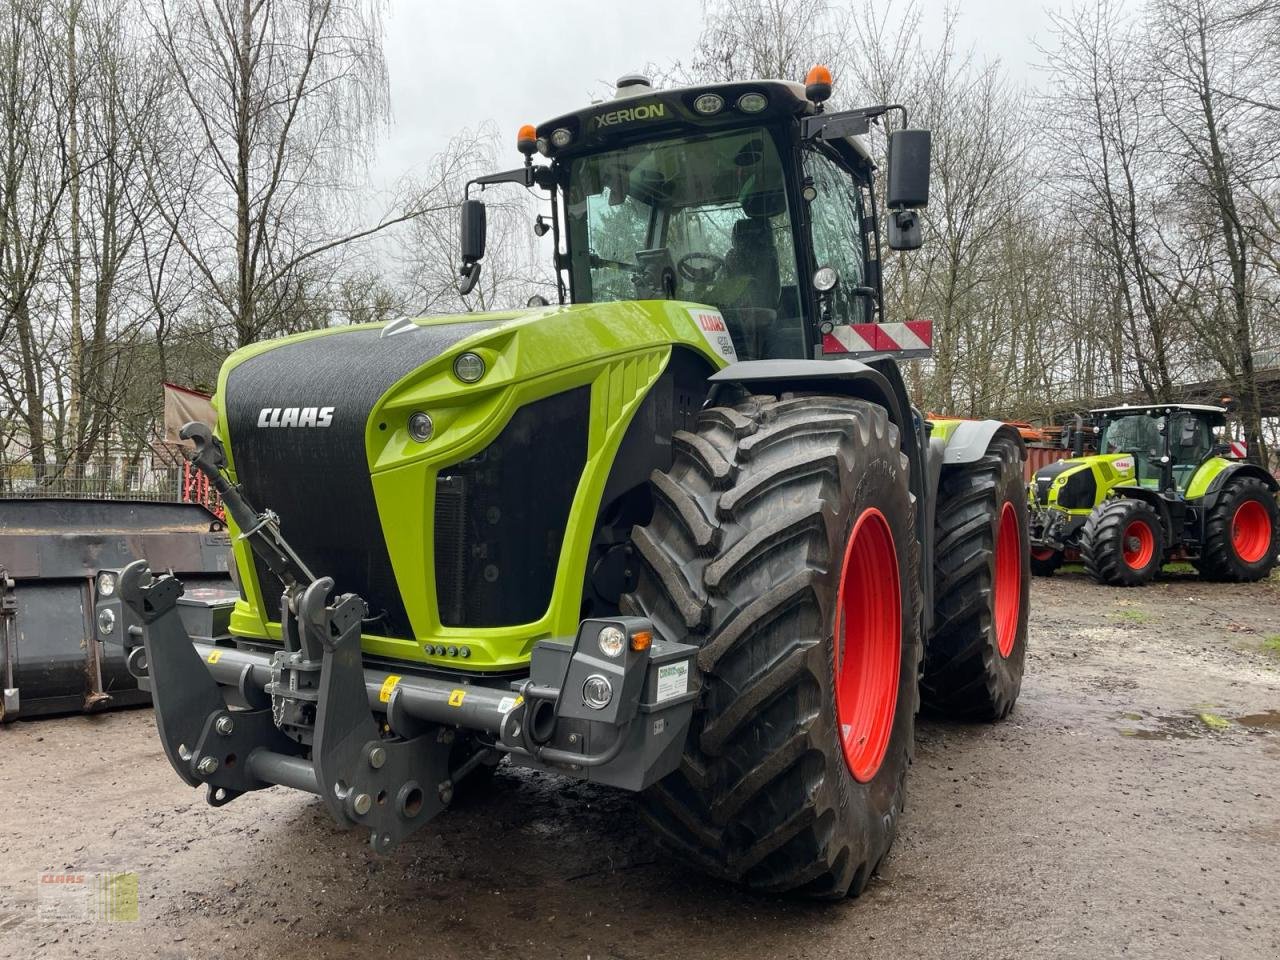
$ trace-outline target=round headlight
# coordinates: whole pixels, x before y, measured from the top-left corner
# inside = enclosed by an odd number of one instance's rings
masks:
[[[486,371],[486,365],[484,359],[475,353],[463,353],[456,358],[454,364],[454,372],[458,379],[467,383],[474,383],[483,377]]]
[[[547,139],[544,137],[539,137],[536,141],[536,148],[539,153],[544,156],[549,156],[550,152],[550,146]]]
[[[430,416],[424,412],[416,412],[410,416],[407,426],[409,434],[415,441],[424,442],[430,440],[433,434],[434,425]]]
[[[613,693],[612,687],[608,679],[603,676],[597,674],[590,676],[585,680],[582,693],[584,704],[593,709],[600,710],[608,706],[611,701]]]
[[[611,658],[617,658],[622,654],[626,646],[627,637],[623,631],[614,626],[605,626],[598,635],[598,645],[602,653]]]
[[[838,281],[838,275],[834,268],[828,266],[824,266],[815,271],[813,278],[813,285],[816,290],[823,293],[828,292],[835,288]]]
[[[98,574],[97,583],[97,591],[100,597],[109,597],[115,594],[117,583],[117,578],[115,573],[104,571]]]
[[[572,139],[572,132],[567,128],[556,128],[551,135],[551,142],[556,148],[561,149],[569,145]]]
[[[113,631],[116,624],[116,617],[114,611],[109,608],[104,608],[99,612],[97,621],[100,634],[104,636],[109,636]]]
[[[694,108],[697,113],[704,115],[712,115],[719,112],[723,108],[724,102],[723,98],[717,94],[711,93],[706,93],[696,98],[694,102]]]
[[[766,107],[768,102],[766,97],[760,93],[750,92],[742,95],[737,102],[737,106],[740,111],[753,114],[763,111]]]

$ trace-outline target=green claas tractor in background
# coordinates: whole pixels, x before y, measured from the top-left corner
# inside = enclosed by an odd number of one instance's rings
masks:
[[[1280,511],[1276,503],[1277,480],[1259,466],[1228,457],[1232,446],[1215,440],[1215,431],[1225,425],[1226,408],[1191,404],[1161,404],[1093,410],[1098,453],[1082,456],[1083,430],[1076,430],[1076,455],[1040,469],[1030,484],[1032,569],[1037,575],[1051,575],[1066,559],[1078,557],[1097,582],[1119,586],[1137,586],[1151,581],[1167,561],[1188,560],[1208,580],[1254,581],[1267,577],[1275,565],[1280,544]]]
[[[388,852],[506,758],[509,762],[644,794],[641,806],[663,841],[710,872],[753,888],[835,898],[860,891],[886,853],[898,827],[919,704],[964,719],[1000,719],[1014,706],[1022,680],[1028,613],[1028,521],[1020,435],[999,422],[929,422],[911,407],[896,360],[927,352],[927,326],[882,323],[881,223],[891,250],[918,248],[928,190],[929,132],[906,128],[901,106],[826,112],[831,77],[818,69],[805,84],[761,80],[657,91],[637,76],[620,81],[617,98],[520,131],[523,166],[474,180],[461,207],[462,287],[474,284],[484,261],[485,207],[473,191],[508,184],[545,191],[558,303],[523,309],[328,329],[244,348],[227,359],[218,381],[216,431],[189,423],[193,462],[222,494],[228,510],[240,594],[223,635],[190,637],[175,612],[182,585],[140,561],[101,575],[103,623],[119,623],[135,673],[151,688],[160,737],[176,773],[218,805],[275,783],[317,793],[339,825],[367,830],[375,851]],[[890,111],[903,117],[888,139],[887,209],[878,209],[866,133]]]

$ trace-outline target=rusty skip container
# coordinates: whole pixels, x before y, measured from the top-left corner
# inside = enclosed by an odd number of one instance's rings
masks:
[[[224,598],[227,610],[237,594],[227,571],[230,543],[222,523],[196,504],[62,499],[0,499],[0,681],[3,685],[0,721],[63,713],[87,712],[150,701],[126,668],[120,636],[102,636],[123,626],[95,623],[99,569],[121,567],[136,556],[151,557],[156,568],[180,574],[189,592]],[[190,626],[199,634],[210,630],[207,605],[199,606],[206,622]]]

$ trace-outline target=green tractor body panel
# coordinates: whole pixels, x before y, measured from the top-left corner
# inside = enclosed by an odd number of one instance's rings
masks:
[[[574,634],[580,620],[589,549],[604,490],[630,420],[679,349],[710,374],[733,360],[733,349],[716,309],[673,301],[632,301],[414,320],[410,322],[325,330],[245,347],[226,360],[218,383],[219,431],[233,472],[269,474],[259,481],[274,492],[265,502],[292,505],[310,499],[314,508],[280,517],[285,535],[306,537],[317,519],[335,524],[322,538],[342,541],[343,488],[326,482],[330,458],[354,461],[367,474],[378,529],[355,532],[346,544],[352,552],[365,546],[360,540],[381,536],[403,612],[396,611],[401,629],[394,632],[375,622],[363,634],[366,655],[470,671],[510,670],[526,665],[537,640]],[[444,472],[485,455],[519,411],[548,398],[571,396],[583,401],[564,426],[582,434],[581,463],[558,464],[570,501],[543,533],[561,538],[539,556],[551,558],[546,604],[524,622],[495,626],[451,625],[441,611],[435,504]],[[340,353],[353,381],[375,375],[364,366],[386,363],[367,351],[401,343],[409,350],[416,335],[453,332],[452,344],[397,378],[365,409],[344,409],[340,400],[290,408],[289,398],[272,392],[276,376],[246,401],[257,422],[228,418],[231,401],[254,388],[236,380],[237,371],[268,353],[278,369],[290,348],[321,346]],[[244,638],[280,640],[278,583],[263,574],[247,544],[232,527],[235,561],[243,596],[231,617],[231,633]],[[258,464],[248,470],[245,451],[259,429],[277,445],[299,437],[287,478]],[[299,446],[310,432],[338,436],[324,429],[326,414],[336,428],[343,417],[358,418],[344,442],[321,452]],[[532,570],[501,567],[495,562],[462,565],[503,584],[532,575]],[[454,360],[465,352],[483,359],[485,372],[476,383],[465,383],[454,373]],[[522,532],[492,506],[481,520],[511,539]],[[427,412],[434,428],[428,441],[415,440],[408,431],[411,415]],[[535,431],[547,430],[546,443],[556,442],[555,421],[539,416]],[[529,499],[538,500],[540,477],[529,476]],[[333,383],[334,396],[341,396],[344,383]],[[353,583],[345,589],[367,589],[367,583]]]
[[[1238,461],[1233,461],[1222,457],[1216,456],[1207,460],[1197,468],[1187,488],[1185,496],[1189,500],[1197,500],[1205,496],[1214,480],[1218,478],[1225,470],[1239,465]]]
[[[1116,487],[1134,484],[1136,477],[1135,459],[1131,454],[1108,454],[1061,460],[1041,469],[1032,480],[1029,494],[1032,502],[1076,515],[1086,515]]]

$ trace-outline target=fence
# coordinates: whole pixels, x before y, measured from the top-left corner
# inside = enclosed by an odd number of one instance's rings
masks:
[[[158,463],[148,458],[136,461],[119,458],[113,460],[74,464],[52,464],[39,468],[29,462],[0,465],[0,498],[19,499],[77,499],[200,503],[218,516],[223,517],[222,505],[205,477],[192,469],[185,461],[179,464]]]

